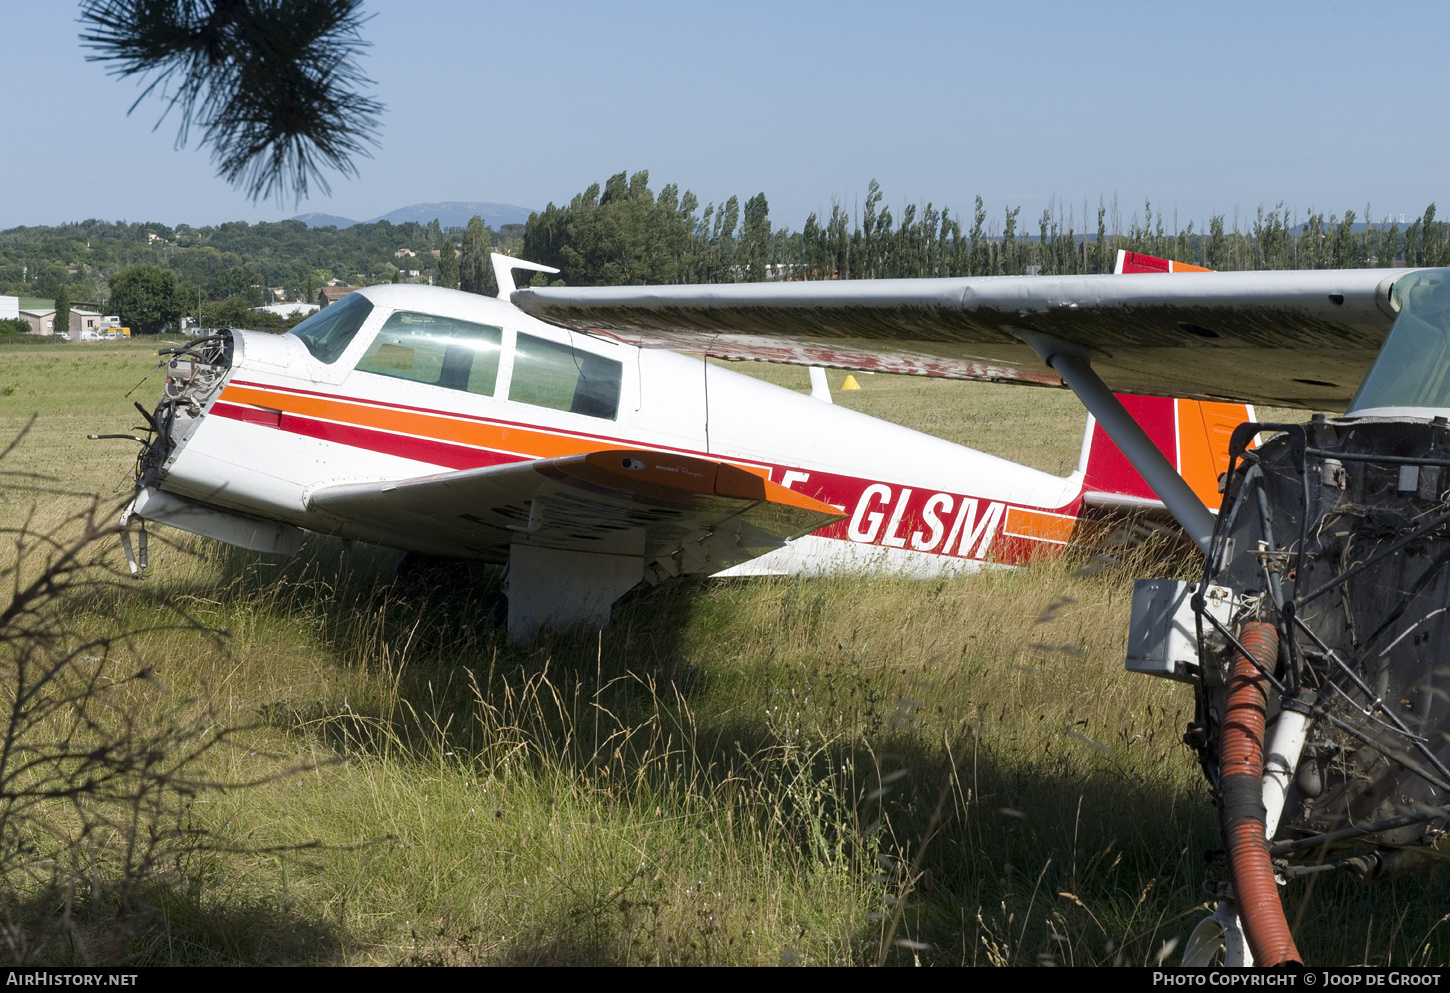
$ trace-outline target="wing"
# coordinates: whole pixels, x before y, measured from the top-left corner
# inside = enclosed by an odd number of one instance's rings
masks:
[[[399,545],[457,549],[459,555],[484,555],[520,543],[557,549],[644,557],[647,575],[710,574],[752,558],[845,517],[837,508],[792,491],[737,466],[699,458],[642,450],[600,450],[592,453],[453,472],[399,481],[341,484],[318,488],[309,497],[310,508],[408,538]]]
[[[631,340],[742,358],[1058,385],[1024,338],[1044,334],[1091,352],[1093,368],[1114,391],[1321,408],[1346,405],[1394,321],[1389,288],[1410,269],[1212,272],[1190,280],[1164,279],[1158,274],[794,282],[696,286],[525,289],[512,294],[513,303],[538,318],[576,330],[601,331]]]

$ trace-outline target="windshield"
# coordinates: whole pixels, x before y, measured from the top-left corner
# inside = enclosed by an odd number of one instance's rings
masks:
[[[1348,409],[1350,413],[1382,408],[1415,408],[1450,409],[1450,271],[1441,269],[1409,274],[1396,282],[1392,292],[1399,314],[1390,333]]]
[[[288,332],[302,339],[311,354],[321,362],[330,364],[335,361],[346,349],[372,310],[372,304],[367,298],[357,293],[351,293],[330,305],[320,310]]]

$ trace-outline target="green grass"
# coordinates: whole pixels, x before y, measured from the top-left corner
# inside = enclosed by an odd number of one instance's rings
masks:
[[[1086,413],[1071,391],[1031,387],[1007,388],[995,384],[887,375],[853,374],[860,390],[841,389],[848,373],[835,369],[825,371],[835,404],[1063,477],[1077,467]],[[808,370],[801,367],[749,362],[718,362],[722,366],[801,392],[809,392]]]
[[[28,472],[48,476],[65,489],[117,499],[130,494],[133,480],[131,466],[135,445],[124,441],[87,441],[87,434],[130,432],[144,422],[131,403],[138,400],[149,412],[159,398],[163,372],[138,385],[160,362],[154,352],[168,343],[150,339],[142,341],[65,343],[20,341],[0,343],[0,421],[8,440],[26,427],[33,415],[36,419],[24,441],[4,462],[7,472]]]
[[[185,812],[205,840],[149,878],[125,923],[119,954],[139,964],[1147,964],[1182,942],[1205,910],[1203,850],[1219,847],[1207,789],[1179,737],[1192,712],[1188,689],[1121,670],[1132,576],[1180,569],[1149,547],[1117,569],[1066,561],[919,584],[879,576],[811,582],[773,579],[666,586],[625,600],[607,631],[515,647],[486,626],[470,597],[411,599],[388,589],[392,553],[313,537],[292,561],[257,556],[175,532],[161,532],[147,583],[118,585],[73,606],[74,638],[93,636],[114,622],[139,632],[117,650],[119,667],[151,666],[174,710],[244,730],[205,761],[214,780],[261,785],[199,792]],[[1,404],[12,432],[40,413],[6,468],[50,475],[61,489],[120,498],[129,483],[130,446],[82,437],[138,423],[123,394],[154,364],[153,345],[81,353],[70,347],[0,349]],[[1442,963],[1450,958],[1438,872],[1371,888],[1331,879],[1288,887],[1285,906],[1311,963]],[[836,399],[930,428],[938,417],[983,425],[976,446],[1008,456],[1054,438],[1032,460],[1076,459],[1082,416],[1070,405],[1055,419],[1037,406],[1055,392],[905,383],[878,376]],[[93,901],[73,911],[69,942],[46,950],[51,962],[103,959],[122,922],[114,906]],[[7,519],[58,523],[74,500],[47,498],[10,476]],[[180,613],[225,634],[220,643],[167,625]],[[1018,393],[1039,420],[1012,420]],[[803,369],[771,372],[804,387]],[[149,407],[157,391],[150,382],[135,394]]]

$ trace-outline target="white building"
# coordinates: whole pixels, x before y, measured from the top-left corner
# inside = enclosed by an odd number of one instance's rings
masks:
[[[55,310],[53,306],[49,308],[29,308],[19,311],[19,316],[29,322],[31,326],[31,333],[41,335],[53,335],[55,331]]]
[[[254,312],[269,312],[285,318],[297,313],[309,315],[319,309],[318,304],[301,302],[287,302],[274,304],[253,308]]]

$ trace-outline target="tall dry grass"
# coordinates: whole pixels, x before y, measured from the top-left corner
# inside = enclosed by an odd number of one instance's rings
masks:
[[[34,475],[0,470],[0,490],[51,496],[51,514],[31,510],[0,524],[7,555],[0,557],[0,785],[0,960],[12,964],[98,964],[128,961],[156,941],[155,898],[184,881],[174,867],[214,844],[211,830],[192,815],[195,800],[208,793],[265,781],[272,772],[243,781],[215,780],[216,757],[237,733],[208,703],[171,693],[142,643],[164,633],[217,649],[218,637],[183,614],[150,599],[139,626],[122,621],[116,604],[137,599],[135,591],[118,591],[115,510],[91,499],[55,515],[55,507],[71,503]]]
[[[624,605],[603,635],[555,638],[523,652],[476,625],[471,603],[396,600],[378,581],[386,561],[320,541],[300,561],[280,565],[199,545],[203,557],[157,564],[174,602],[229,634],[228,651],[192,661],[174,678],[227,689],[224,707],[265,721],[254,750],[317,764],[316,772],[206,804],[242,847],[316,839],[326,847],[282,857],[211,859],[192,916],[208,907],[276,905],[331,928],[303,959],[355,961],[770,963],[1148,961],[1178,932],[1197,903],[1196,857],[1184,835],[1211,843],[1211,822],[1186,755],[1169,746],[1189,706],[1181,692],[1118,672],[1126,587],[1066,562],[923,585],[884,577],[818,582],[760,580],[658,590]]]

